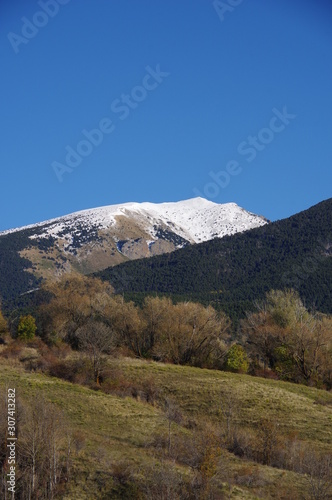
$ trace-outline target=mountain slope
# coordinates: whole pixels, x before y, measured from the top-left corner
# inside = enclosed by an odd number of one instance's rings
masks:
[[[283,439],[280,444],[290,444],[284,451],[285,455],[303,461],[305,445],[313,451],[327,452],[332,442],[331,428],[330,424],[332,395],[325,391],[290,383],[231,373],[130,359],[109,359],[109,365],[116,383],[112,394],[87,388],[36,372],[23,370],[18,364],[3,359],[0,365],[0,393],[3,398],[9,380],[13,382],[22,400],[33,402],[36,395],[55,405],[64,414],[66,425],[72,429],[71,473],[66,488],[57,498],[88,500],[97,498],[128,499],[138,498],[137,491],[129,488],[133,483],[141,487],[152,481],[159,483],[162,477],[158,471],[163,463],[171,473],[161,484],[166,492],[179,475],[183,481],[194,481],[198,471],[191,467],[195,448],[189,443],[194,443],[203,428],[210,432],[215,429],[222,433],[225,426],[220,408],[223,401],[231,402],[231,418],[246,437],[247,447],[262,420],[276,421],[278,425],[278,437]],[[228,499],[230,484],[235,492],[232,498],[251,499],[264,498],[293,499],[302,498],[308,491],[308,479],[301,473],[255,463],[246,457],[240,457],[232,453],[223,453],[222,460],[218,460],[217,472],[227,474],[225,488]],[[162,401],[163,396],[173,403],[179,417],[172,424],[171,429],[176,455],[170,461],[163,447],[168,431],[169,419],[163,410]],[[138,398],[116,395],[129,388],[140,388]],[[143,398],[148,388],[155,391],[153,404],[147,403]],[[180,461],[188,446],[189,461]],[[159,495],[151,496],[139,498],[166,498]],[[222,491],[216,498],[223,498]],[[116,471],[125,473],[116,475]]]
[[[262,217],[252,214],[232,203],[220,205],[201,198],[195,198],[174,203],[128,203],[81,211],[63,217],[0,233],[0,295],[5,301],[37,287],[41,278],[53,277],[73,270],[87,274],[130,260],[166,253],[202,241],[235,233],[267,224],[267,220]]]
[[[158,238],[158,230],[164,226],[173,231],[178,236],[191,243],[197,243],[247,230],[267,223],[266,219],[246,211],[234,203],[218,204],[199,197],[192,199],[177,202],[159,203],[127,203],[119,205],[112,205],[93,209],[85,210],[47,221],[23,227],[0,232],[1,236],[29,229],[37,229],[36,235],[30,238],[55,238],[67,240],[70,249],[75,238],[84,240],[85,232],[90,232],[94,230],[105,230],[119,226],[119,219],[124,218],[135,221],[136,225],[153,239]]]
[[[214,240],[189,247],[168,255],[160,256],[147,260],[126,263],[96,274],[110,281],[116,289],[131,293],[142,294],[154,292],[180,295],[207,302],[224,309],[234,317],[242,316],[252,305],[253,301],[263,298],[266,292],[273,288],[284,288],[289,287],[297,289],[309,307],[313,306],[324,313],[332,313],[332,198],[292,217],[243,233]]]

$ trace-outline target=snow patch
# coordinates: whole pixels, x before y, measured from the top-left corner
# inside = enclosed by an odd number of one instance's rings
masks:
[[[256,227],[265,225],[267,222],[264,218],[248,212],[234,203],[220,204],[199,197],[178,202],[154,203],[146,202],[142,203],[132,202],[84,210],[58,218],[35,224],[0,232],[0,236],[21,230],[45,227],[42,233],[30,235],[31,239],[52,237],[64,239],[71,244],[73,240],[73,234],[78,235],[78,229],[82,228],[87,232],[98,229],[107,229],[117,225],[116,216],[121,215],[140,222],[146,232],[151,235],[151,240],[147,241],[149,247],[156,241],[152,239],[156,236],[157,228],[163,225],[170,231],[192,243],[197,243],[247,230]]]

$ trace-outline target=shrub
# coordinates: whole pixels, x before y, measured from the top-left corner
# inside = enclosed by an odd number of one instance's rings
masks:
[[[18,342],[14,341],[16,342],[13,342],[7,346],[5,348],[0,354],[3,358],[8,359],[19,359],[23,349],[23,347],[22,343]]]
[[[19,340],[30,340],[34,338],[36,331],[37,327],[36,326],[35,319],[30,315],[26,315],[28,316],[22,316],[20,319],[17,330]]]
[[[75,360],[62,360],[56,361],[48,366],[48,374],[55,377],[60,378],[67,381],[83,385],[89,385],[91,381],[91,377],[89,376],[89,372],[90,368],[88,360],[80,359]]]
[[[226,356],[225,367],[228,371],[236,372],[247,373],[249,367],[249,363],[245,349],[241,345],[237,344],[233,344],[230,348]]]

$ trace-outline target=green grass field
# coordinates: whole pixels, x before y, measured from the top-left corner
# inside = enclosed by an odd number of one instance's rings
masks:
[[[120,498],[141,498],[135,489],[135,484],[149,483],[158,468],[168,466],[188,480],[193,476],[193,469],[179,460],[169,457],[154,446],[153,442],[168,433],[169,422],[160,402],[165,398],[171,399],[182,416],[182,422],[171,424],[172,437],[191,436],[199,429],[212,428],[216,432],[222,432],[225,425],[222,410],[222,403],[231,393],[236,408],[232,417],[232,424],[248,433],[256,430],[262,418],[278,423],[280,435],[309,446],[314,450],[325,452],[332,449],[332,394],[298,385],[237,374],[127,359],[109,360],[110,373],[131,383],[152,385],[156,395],[154,404],[148,403],[141,398],[125,397],[94,390],[36,373],[26,372],[18,362],[0,360],[0,388],[15,387],[18,396],[28,400],[34,395],[40,394],[63,410],[78,443],[73,451],[73,463],[69,488],[63,499]],[[258,498],[303,498],[307,493],[307,480],[303,474],[259,464],[223,450],[218,460],[217,472],[213,480],[225,494],[225,498],[251,499]],[[122,481],[114,471],[119,464],[129,477]],[[228,483],[227,476],[232,478],[232,484]],[[208,498],[224,498],[220,492],[220,497],[213,496]]]

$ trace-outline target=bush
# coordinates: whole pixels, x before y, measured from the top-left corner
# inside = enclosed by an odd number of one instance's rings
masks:
[[[17,330],[19,340],[30,340],[34,338],[37,329],[36,325],[35,320],[31,315],[26,315],[28,316],[22,316],[20,319]]]
[[[101,384],[100,389],[107,394],[112,394],[123,397],[129,396],[153,405],[159,397],[159,390],[151,376],[140,381],[132,381],[127,378],[120,369],[109,368],[104,370],[103,375],[101,378]]]
[[[81,359],[73,360],[68,361],[64,360],[59,361],[55,358],[55,363],[50,363],[48,367],[48,374],[55,377],[74,383],[85,385],[89,385],[91,382],[91,378],[89,375],[90,368],[88,360]]]
[[[11,343],[7,346],[5,348],[0,354],[3,358],[8,359],[19,359],[23,349],[23,347],[22,343],[16,341]]]
[[[274,380],[279,380],[280,378],[276,372],[268,368],[255,367],[250,371],[250,375],[263,378]]]
[[[248,373],[247,372],[249,368],[249,363],[245,349],[241,345],[237,344],[233,344],[230,348],[226,356],[225,366],[226,370],[234,372]]]

